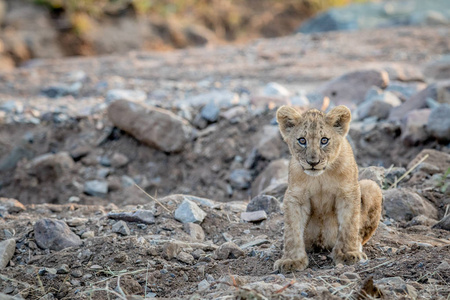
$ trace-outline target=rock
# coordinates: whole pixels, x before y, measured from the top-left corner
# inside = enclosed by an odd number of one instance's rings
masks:
[[[85,224],[90,220],[86,218],[80,218],[76,217],[68,220],[66,220],[66,224],[72,227],[75,227],[80,226]]]
[[[398,221],[409,221],[416,216],[421,215],[421,214],[433,219],[437,219],[437,211],[435,207],[420,196],[416,193],[408,189],[402,188],[397,189],[391,189],[383,192],[384,200],[383,204],[385,212],[387,216],[394,219]]]
[[[257,144],[255,148],[258,154],[263,158],[267,160],[271,160],[279,158],[282,150],[285,146],[278,128],[277,126],[268,125],[264,125],[260,131],[258,132],[256,142]]]
[[[275,197],[267,195],[262,195],[262,194],[253,198],[247,206],[246,212],[252,212],[262,210],[266,212],[268,214],[273,213],[280,212],[280,203]]]
[[[232,187],[235,188],[243,190],[243,189],[247,189],[250,187],[250,183],[252,179],[251,171],[244,169],[236,169],[231,172],[229,176],[229,181]]]
[[[187,264],[192,264],[195,260],[193,256],[192,255],[185,252],[180,252],[179,254],[178,252],[177,258],[176,256],[177,260],[178,260]]]
[[[408,82],[410,83],[398,82],[393,82],[391,81],[388,86],[385,90],[393,93],[403,100],[406,101],[410,99],[410,97],[422,90],[426,87],[426,83],[422,83],[414,82],[416,83]]]
[[[448,80],[450,77],[450,56],[446,55],[439,59],[431,62],[426,65],[423,71],[424,74],[427,79],[436,80]]]
[[[130,230],[127,225],[126,222],[122,221],[119,221],[114,224],[113,224],[112,228],[112,232],[122,234],[120,235],[126,236],[130,235]]]
[[[383,187],[384,179],[386,170],[382,167],[369,166],[371,167],[360,168],[359,173],[359,178],[358,180],[368,179],[374,181],[378,186]]]
[[[402,82],[419,82],[424,81],[424,77],[420,69],[413,65],[389,65],[391,66],[385,68],[389,75],[390,80],[392,81],[394,80]]]
[[[50,98],[58,98],[69,95],[77,96],[79,92],[82,87],[82,83],[80,82],[76,82],[70,85],[62,84],[47,87],[42,89],[41,92],[44,95]]]
[[[210,102],[203,107],[200,113],[202,118],[206,120],[211,123],[217,122],[220,112],[220,108],[217,104],[212,101],[213,102]]]
[[[267,219],[267,215],[265,211],[264,210],[260,210],[258,211],[246,212],[242,212],[241,214],[241,218],[243,221],[250,222],[256,222],[261,221]]]
[[[63,264],[56,269],[57,274],[68,274],[70,271],[70,269],[68,265],[67,264]]]
[[[366,95],[366,99],[359,105],[357,111],[357,115],[359,119],[364,119],[370,117],[377,117],[377,119],[387,119],[392,108],[400,105],[401,103],[400,99],[396,95],[392,93],[387,91],[388,92],[381,92],[380,94],[370,95]]]
[[[153,212],[150,210],[146,210],[140,209],[133,212],[123,212],[117,213],[111,212],[107,214],[108,218],[118,220],[123,220],[123,221],[140,223],[149,224],[154,224],[155,222],[155,218]]]
[[[445,173],[450,165],[450,154],[443,152],[431,149],[423,149],[407,166],[408,171],[410,169],[416,164],[426,155],[428,155],[428,156],[424,162],[425,162],[438,168],[440,174],[441,173]]]
[[[81,234],[81,238],[84,239],[94,238],[95,236],[95,235],[94,231],[86,231]]]
[[[121,153],[115,152],[112,156],[110,160],[110,165],[114,168],[119,168],[124,166],[128,164],[129,162],[129,158],[125,155]]]
[[[103,180],[93,180],[85,182],[84,187],[84,193],[85,193],[92,196],[104,197],[107,195],[108,191],[108,182]]]
[[[1,241],[0,244],[0,270],[4,271],[3,270],[8,264],[12,258],[15,252],[16,244],[15,240],[13,239],[6,239],[8,240]]]
[[[230,258],[235,259],[241,256],[245,256],[245,252],[236,245],[235,243],[231,242],[227,242],[219,246],[219,247],[215,252],[216,259],[221,260],[229,259]]]
[[[449,214],[443,218],[436,224],[431,228],[442,229],[449,231],[450,231],[450,214]]]
[[[147,96],[145,92],[140,90],[132,90],[118,89],[108,90],[105,101],[108,103],[111,103],[118,100],[122,100],[134,102],[144,102],[147,98]]]
[[[424,215],[419,215],[415,217],[410,221],[408,222],[407,226],[414,226],[419,225],[428,226],[432,226],[436,224],[437,222],[437,221],[428,217]]]
[[[81,239],[74,233],[70,229],[65,222],[59,220],[45,219],[40,219],[35,223],[34,228],[34,233],[37,245],[43,249],[47,249],[54,250],[58,251],[68,247],[79,247],[82,243]]]
[[[430,137],[426,129],[429,118],[431,111],[430,109],[419,109],[417,110],[413,110],[407,113],[407,114],[402,120],[402,131],[401,138],[404,143],[412,146],[425,141]]]
[[[445,80],[447,81],[439,82],[437,84],[437,102],[443,104],[450,104],[450,80]],[[430,108],[434,108],[432,107],[430,106]]]
[[[202,227],[200,225],[193,223],[185,223],[184,227],[184,231],[190,235],[194,240],[200,241],[204,241],[205,237],[205,234]]]
[[[388,120],[391,121],[400,121],[409,111],[420,109],[427,108],[427,99],[429,98],[433,99],[437,99],[437,84],[433,84],[415,94],[408,100],[402,104],[398,106],[393,108],[390,112]]]
[[[355,281],[361,281],[361,279],[359,275],[359,274],[351,272],[346,272],[342,274],[342,276],[350,280]]]
[[[445,271],[450,269],[450,265],[447,261],[443,261],[442,263],[437,266],[436,270],[440,270]]]
[[[450,104],[441,104],[440,106],[435,108],[431,110],[427,124],[427,129],[429,133],[439,141],[445,143],[450,142]]]
[[[189,106],[196,107],[200,107],[206,105],[212,101],[220,108],[228,108],[234,105],[244,105],[248,104],[248,100],[246,103],[244,98],[240,98],[238,94],[225,90],[214,90],[212,91],[176,101],[175,100],[175,105],[179,106],[188,104]]]
[[[207,214],[201,209],[193,202],[189,200],[184,200],[178,207],[175,211],[174,215],[175,219],[183,223],[190,223],[188,222],[196,223],[202,223]]]
[[[211,285],[210,284],[206,279],[202,280],[198,285],[198,291],[201,292],[205,291],[209,289]]]
[[[64,175],[70,173],[74,166],[74,162],[72,158],[68,152],[60,152],[55,154],[47,154],[41,155],[33,159],[26,167],[30,173],[36,176],[41,182],[50,181],[55,181],[59,179]]]
[[[283,86],[282,85],[275,82],[270,82],[264,87],[263,92],[265,96],[280,97],[289,97],[291,93],[290,93],[288,89]]]
[[[280,159],[271,162],[264,170],[264,171],[259,174],[253,182],[251,186],[252,191],[251,194],[252,197],[255,197],[261,193],[265,189],[279,180],[283,178],[287,178],[288,175],[289,161],[285,159]]]
[[[6,198],[0,197],[0,211],[6,211],[11,214],[15,213],[19,213],[24,211],[27,209],[26,208],[22,203],[15,199],[11,198]]]
[[[237,123],[240,119],[241,117],[245,115],[247,111],[245,107],[241,106],[235,106],[221,113],[221,116],[227,120],[232,124],[233,124]]]
[[[127,132],[140,141],[150,146],[165,152],[178,152],[182,151],[192,135],[192,129],[186,121],[169,111],[154,107],[144,106],[124,100],[119,100],[112,103],[108,108],[108,116],[114,125]]]
[[[356,108],[357,105],[363,102],[366,94],[369,89],[374,86],[384,88],[389,84],[389,77],[387,71],[377,70],[362,70],[360,71],[356,71],[345,74],[323,85],[318,91],[322,96],[327,97],[336,105],[345,105],[352,109]]]

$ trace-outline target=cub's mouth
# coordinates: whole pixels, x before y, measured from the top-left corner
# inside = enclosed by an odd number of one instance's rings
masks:
[[[302,166],[302,168],[305,173],[306,174],[310,176],[318,176],[320,175],[325,171],[326,167],[320,168],[310,167],[312,168],[306,169],[306,168]]]

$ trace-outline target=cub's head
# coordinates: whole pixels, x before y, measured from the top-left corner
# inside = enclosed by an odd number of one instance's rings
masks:
[[[286,106],[281,106],[277,112],[277,119],[282,137],[288,145],[293,158],[300,164],[306,174],[312,176],[320,176],[327,168],[331,167],[333,163],[340,153],[341,146],[349,129],[349,125],[351,118],[351,112],[346,106],[338,106],[332,109],[329,113],[325,114],[323,112],[313,109],[301,114],[294,108]]]

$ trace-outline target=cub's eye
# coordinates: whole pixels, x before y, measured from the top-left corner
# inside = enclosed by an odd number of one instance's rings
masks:
[[[306,139],[302,137],[303,138],[299,138],[298,141],[298,143],[302,146],[306,146]]]
[[[324,137],[324,138],[321,139],[321,143],[322,145],[326,145],[329,141],[329,139]]]

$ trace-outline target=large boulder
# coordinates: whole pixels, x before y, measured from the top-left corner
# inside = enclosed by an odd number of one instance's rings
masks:
[[[371,70],[363,70],[347,73],[339,77],[324,84],[318,91],[322,96],[327,97],[336,105],[346,105],[352,109],[364,101],[367,91],[374,86],[381,88],[385,88],[389,83],[389,77],[387,72],[383,70],[369,69]]]
[[[437,209],[433,205],[416,193],[408,189],[402,188],[397,189],[391,189],[383,192],[384,200],[383,204],[385,212],[387,216],[394,219],[398,221],[409,221],[415,217],[419,215],[424,215],[428,217],[433,219],[437,219],[438,215]]]
[[[182,151],[192,135],[192,129],[186,121],[169,111],[154,107],[146,106],[123,100],[117,100],[108,107],[108,116],[114,125],[130,134],[138,140],[150,146],[165,152],[178,152]]]

